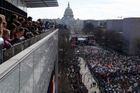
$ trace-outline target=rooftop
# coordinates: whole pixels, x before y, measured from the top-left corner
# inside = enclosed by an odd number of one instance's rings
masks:
[[[57,0],[23,0],[25,1],[28,8],[32,8],[43,7],[54,7],[58,6],[58,4]]]

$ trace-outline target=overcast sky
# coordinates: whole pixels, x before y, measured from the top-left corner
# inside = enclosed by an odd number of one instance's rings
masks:
[[[61,0],[57,0],[59,5],[58,7],[54,7],[40,8],[28,8],[28,16],[32,16],[33,18],[33,20],[35,20],[39,18],[62,18],[65,10],[67,6],[68,2],[68,1],[70,2],[70,6],[73,11],[74,15],[74,18],[85,19],[114,19],[118,18],[135,17],[140,17],[140,0]]]

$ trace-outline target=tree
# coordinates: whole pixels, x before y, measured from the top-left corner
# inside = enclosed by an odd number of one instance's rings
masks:
[[[85,23],[83,29],[82,30],[85,34],[89,34],[93,33],[94,27],[95,26],[91,23]]]

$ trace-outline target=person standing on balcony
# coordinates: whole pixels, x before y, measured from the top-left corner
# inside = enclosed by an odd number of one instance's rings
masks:
[[[4,30],[3,25],[3,18],[4,16],[0,14],[0,34],[1,38],[3,34],[3,28]]]
[[[12,45],[16,43],[18,43],[24,40],[25,39],[24,34],[24,29],[25,28],[21,27],[14,33],[14,38],[11,42]]]
[[[7,49],[12,47],[11,43],[9,42],[11,42],[10,35],[10,31],[11,30],[7,29],[7,23],[4,15],[3,27],[4,29],[3,30],[3,34],[4,44],[3,48],[6,48]]]
[[[3,61],[3,50],[2,52],[3,47],[3,43],[4,41],[2,37],[3,35],[3,15],[0,14],[0,65]]]
[[[7,26],[10,31],[11,29],[11,24],[13,23],[17,25],[21,25],[19,24],[20,22],[18,20],[18,15],[14,14],[11,16],[9,23],[8,21],[8,26]]]

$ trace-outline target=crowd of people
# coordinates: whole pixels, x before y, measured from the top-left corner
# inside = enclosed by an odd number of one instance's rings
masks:
[[[128,56],[119,54],[116,52],[112,50],[106,50],[96,46],[82,46],[78,48],[78,53],[82,55],[83,53],[83,56],[82,56],[86,61],[90,69],[91,73],[93,73],[93,76],[95,76],[99,82],[99,86],[100,86],[104,93],[140,93],[140,58],[137,56]]]
[[[66,93],[88,93],[88,91],[84,84],[83,85],[82,79],[82,75],[80,73],[80,69],[79,65],[78,56],[72,51],[74,50],[69,50],[69,52],[68,52],[64,55],[62,53],[63,58],[64,56],[63,60],[59,57],[59,62],[60,60],[59,65],[60,65],[59,68],[61,74],[61,78],[62,76],[66,76],[66,81],[64,78],[63,82],[69,81],[68,82],[66,85],[62,85],[65,86],[69,85],[70,91],[66,91]],[[64,90],[63,88],[62,90]]]
[[[36,20],[38,21],[34,21],[33,22],[32,17],[27,17],[27,18],[19,16],[15,14],[13,14],[10,18],[10,20],[6,21],[6,17],[4,15],[0,14],[0,37],[2,37],[4,41],[3,48],[7,48],[5,49],[12,47],[12,45],[15,45],[13,44],[18,43],[26,39],[28,39],[35,36],[40,34],[41,32],[42,34],[43,28],[43,24],[41,20],[41,19]]]

